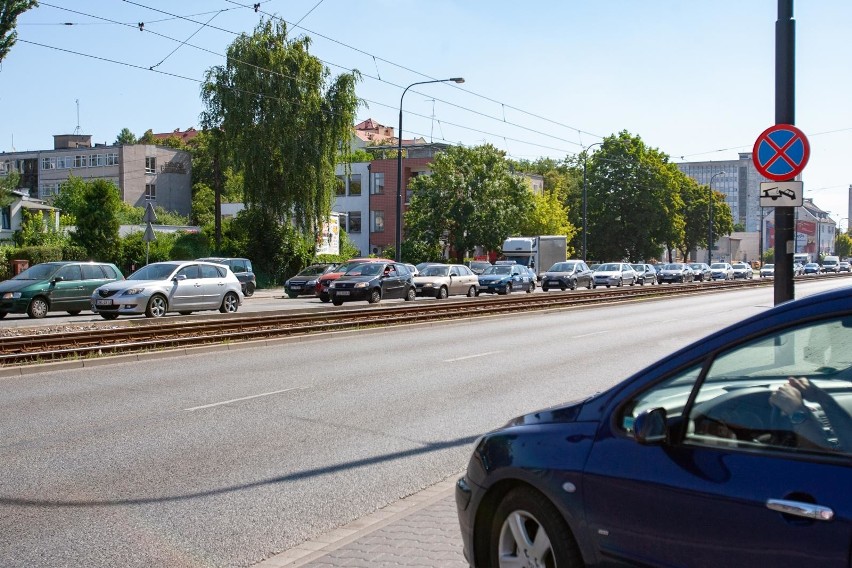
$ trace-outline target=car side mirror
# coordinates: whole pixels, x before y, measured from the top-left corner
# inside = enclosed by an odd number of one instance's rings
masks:
[[[666,412],[664,408],[655,408],[644,411],[635,417],[633,425],[634,437],[639,444],[646,445],[658,445],[664,443],[668,437],[668,431],[666,419]]]
[[[177,275],[172,279],[175,281],[180,281],[188,279],[186,278],[188,277],[184,274],[179,274],[181,275]]]
[[[53,283],[56,283],[64,281],[66,279],[62,276],[55,276],[52,280]]]

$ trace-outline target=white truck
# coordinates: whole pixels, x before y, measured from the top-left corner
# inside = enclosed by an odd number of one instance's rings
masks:
[[[517,263],[532,268],[535,272],[538,279],[556,262],[566,261],[567,255],[567,237],[560,235],[541,235],[543,236],[519,237],[510,237],[505,240],[502,249],[502,253],[506,260],[513,260]]]

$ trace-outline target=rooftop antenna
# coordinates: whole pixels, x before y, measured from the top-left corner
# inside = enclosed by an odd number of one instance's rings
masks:
[[[424,100],[427,102],[431,101],[433,103],[432,108],[431,122],[430,133],[430,144],[433,143],[433,136],[435,116],[435,99],[428,99]]]
[[[76,106],[77,110],[77,125],[74,131],[74,135],[80,135],[82,132],[80,124],[79,102],[79,99],[75,99]]]

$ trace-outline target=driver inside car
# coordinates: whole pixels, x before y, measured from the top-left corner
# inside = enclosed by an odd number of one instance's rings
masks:
[[[808,379],[790,377],[787,383],[778,388],[770,397],[769,402],[789,419],[798,440],[798,445],[803,448],[826,449],[834,451],[845,451],[852,445],[852,417],[830,394],[813,384]],[[823,424],[805,403],[805,401],[819,404],[829,423],[833,436],[829,436]]]

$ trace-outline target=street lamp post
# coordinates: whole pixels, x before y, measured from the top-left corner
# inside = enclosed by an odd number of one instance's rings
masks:
[[[396,222],[396,230],[395,261],[401,262],[402,217],[402,188],[401,184],[402,176],[402,121],[403,115],[402,106],[404,97],[407,91],[413,86],[434,83],[452,82],[459,83],[464,83],[464,79],[459,77],[446,79],[416,82],[409,85],[405,88],[400,99],[398,139],[397,172]]]
[[[582,258],[584,262],[587,260],[587,190],[586,173],[587,153],[590,148],[597,145],[602,145],[603,141],[602,142],[594,143],[588,146],[583,149],[583,157],[584,161],[583,168],[582,212],[583,226],[582,253]]]
[[[709,204],[709,218],[708,241],[708,265],[712,265],[713,230],[713,199],[712,184],[715,177],[726,174],[723,170],[712,175],[708,184]]]

